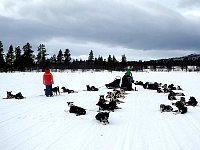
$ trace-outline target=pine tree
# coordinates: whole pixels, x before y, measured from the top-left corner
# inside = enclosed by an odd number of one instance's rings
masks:
[[[69,67],[71,59],[71,57],[70,50],[68,49],[66,49],[64,53],[64,64],[68,67]]]
[[[113,58],[112,59],[114,64],[117,63],[117,60],[113,54]]]
[[[57,56],[57,63],[59,68],[61,69],[62,68],[63,60],[64,59],[63,56],[62,50],[60,49]]]
[[[94,55],[92,49],[89,54],[88,61],[90,61],[90,62],[94,60]]]
[[[103,62],[103,57],[101,56],[99,56],[98,59],[99,62]]]
[[[14,72],[14,58],[15,60],[14,50],[12,45],[10,45],[9,49],[6,56],[6,63],[8,67],[8,70],[12,72],[13,70]]]
[[[50,63],[53,69],[54,67],[55,69],[57,62],[56,55],[54,54],[50,59]]]
[[[24,52],[22,56],[23,60],[23,62],[25,69],[31,70],[34,65],[34,55],[33,54],[34,50],[33,52],[32,47],[28,42],[27,44],[23,46],[23,50]]]
[[[46,49],[44,44],[40,44],[37,51],[38,51],[38,53],[36,57],[37,63],[39,67],[40,68],[44,69],[46,66],[46,56],[49,54],[46,53]]]
[[[99,58],[95,58],[95,68],[99,69],[103,69],[103,60],[102,56],[97,57]]]
[[[112,69],[113,60],[111,56],[112,55],[109,55],[107,61],[107,63],[108,69]]]
[[[118,62],[114,55],[113,54],[112,62],[112,66],[115,71],[116,69],[116,65],[117,67]]]
[[[121,64],[121,68],[125,69],[125,68],[127,64],[127,62],[125,54],[123,56],[122,54]]]
[[[22,65],[23,67],[22,62],[23,64],[22,59],[22,58],[20,46],[19,46],[15,48],[15,57],[14,66],[15,70],[20,71],[22,71]]]
[[[4,58],[3,45],[1,41],[0,42],[0,70],[1,72],[4,71],[5,67],[5,62]]]

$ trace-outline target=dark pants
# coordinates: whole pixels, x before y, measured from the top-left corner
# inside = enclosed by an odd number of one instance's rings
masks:
[[[48,98],[48,96],[53,96],[52,89],[52,85],[46,85],[45,94]]]

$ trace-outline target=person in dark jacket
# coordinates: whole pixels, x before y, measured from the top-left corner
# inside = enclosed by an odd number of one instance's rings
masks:
[[[128,73],[130,72],[126,72],[124,76],[122,77],[122,81],[121,88],[123,88],[125,90],[129,91],[133,90],[132,85],[132,83],[130,79],[131,78],[131,74]]]
[[[53,76],[50,72],[50,69],[46,68],[48,69],[45,69],[45,73],[43,75],[43,83],[46,87],[45,91],[45,95],[48,96],[46,97],[53,96],[52,89],[52,84],[54,84]]]

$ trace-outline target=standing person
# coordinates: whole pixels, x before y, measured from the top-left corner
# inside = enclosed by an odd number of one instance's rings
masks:
[[[46,70],[45,68],[45,73],[43,75],[43,83],[46,87],[45,91],[45,95],[48,96],[46,97],[53,96],[52,89],[52,84],[54,84],[53,76],[50,72],[50,70],[48,67]]]

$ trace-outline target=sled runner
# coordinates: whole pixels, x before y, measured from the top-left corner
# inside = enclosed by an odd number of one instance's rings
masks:
[[[120,88],[120,84],[121,78],[120,76],[116,76],[116,77],[113,82],[109,83],[110,84],[105,84],[105,86],[109,89],[111,89]]]

